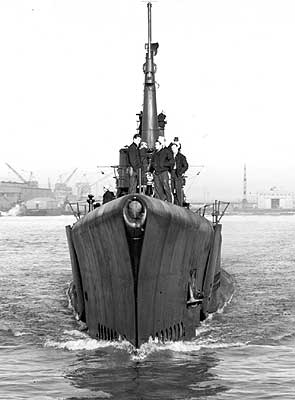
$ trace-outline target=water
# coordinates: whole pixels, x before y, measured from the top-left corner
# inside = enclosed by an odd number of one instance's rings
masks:
[[[71,216],[61,217],[0,217],[0,399],[137,399],[295,399],[295,239],[295,216],[226,216],[223,222],[223,264],[235,279],[235,292],[231,301],[222,312],[215,314],[199,328],[195,341],[162,344],[150,343],[143,345],[136,354],[131,345],[126,342],[97,341],[88,337],[74,317],[68,303],[66,293],[71,277],[70,263],[65,235],[64,226],[75,221]]]

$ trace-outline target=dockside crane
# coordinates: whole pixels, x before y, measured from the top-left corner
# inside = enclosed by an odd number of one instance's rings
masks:
[[[7,163],[5,163],[8,167],[11,171],[12,170],[23,183],[27,183],[27,182],[14,168]]]
[[[6,162],[7,167],[14,172],[17,177],[24,183],[32,187],[38,187],[38,183],[39,182],[32,180],[32,171],[30,177],[30,178],[31,179],[27,180],[17,171],[9,164]]]
[[[67,185],[77,170],[79,168],[75,168],[67,178],[64,182],[62,180],[60,175],[60,182],[55,183],[54,191],[55,197],[60,203],[62,205],[64,205],[67,200],[72,197],[72,188],[68,186]]]
[[[70,180],[77,170],[79,168],[75,168],[73,171],[64,182],[65,185],[67,185],[67,184]]]
[[[59,176],[59,183],[58,181],[55,185],[55,191],[62,190],[67,190],[67,185],[70,180],[76,172],[78,168],[75,168],[67,178],[64,182],[62,179],[62,175]]]

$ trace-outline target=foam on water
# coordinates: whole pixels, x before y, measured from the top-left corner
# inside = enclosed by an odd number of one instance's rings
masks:
[[[155,352],[167,351],[187,353],[199,351],[204,348],[209,348],[213,349],[242,346],[247,345],[247,343],[238,342],[234,343],[226,343],[218,342],[212,338],[209,334],[213,329],[210,322],[214,319],[214,315],[223,313],[226,307],[231,301],[232,297],[225,303],[223,307],[219,309],[214,313],[209,314],[206,320],[201,323],[199,327],[195,329],[195,339],[188,341],[167,342],[163,343],[150,337],[148,342],[143,344],[139,349],[135,349],[133,345],[127,341],[123,340],[115,341],[99,340],[91,338],[85,331],[86,325],[78,320],[77,314],[75,316],[79,325],[79,330],[65,330],[60,340],[47,339],[45,342],[45,347],[53,347],[70,351],[77,351],[81,350],[90,351],[108,347],[124,351],[130,354],[132,360],[137,361],[146,359],[151,354]],[[68,300],[68,306],[73,311],[68,288],[66,292]]]
[[[67,350],[68,351],[82,351],[91,352],[98,349],[109,348],[122,351],[130,355],[130,359],[133,361],[142,361],[154,353],[164,352],[168,351],[174,353],[184,353],[188,354],[198,352],[203,349],[222,349],[226,348],[247,346],[249,342],[233,342],[227,343],[214,339],[211,335],[207,336],[207,333],[210,332],[211,328],[209,324],[202,323],[202,324],[196,331],[196,338],[190,341],[176,341],[159,342],[158,339],[154,340],[150,337],[148,342],[141,345],[140,349],[137,349],[129,342],[125,340],[112,341],[92,339],[87,333],[76,330],[65,330],[61,336],[60,340],[46,339],[44,346]]]
[[[15,333],[14,331],[14,336],[18,337],[19,336],[27,336],[31,334],[28,332],[24,332],[16,331]]]
[[[85,339],[80,339],[57,342],[59,341],[49,340],[45,341],[45,347],[54,347],[60,349],[64,349],[72,351],[83,350],[93,350],[104,347],[108,347],[110,345],[109,342],[105,341],[98,341],[94,339],[89,338]]]
[[[137,350],[133,348],[130,353],[132,361],[143,361],[149,356],[153,353],[158,352],[168,351],[174,353],[180,353],[187,354],[199,352],[204,349],[224,349],[234,347],[243,347],[248,345],[248,343],[239,342],[231,343],[222,343],[212,342],[209,340],[200,341],[196,340],[190,341],[179,341],[173,342],[157,343],[153,341],[148,341],[150,342],[144,344]]]
[[[218,310],[214,313],[208,315],[211,315],[212,316],[217,313],[218,314],[222,314],[227,306],[231,303],[232,299],[233,299],[234,293],[232,293],[231,297],[226,301],[225,302],[221,308],[217,309]]]
[[[101,340],[90,338],[86,331],[86,325],[76,318],[80,330],[65,330],[60,340],[47,339],[45,342],[45,347],[53,347],[70,351],[81,351],[79,350],[91,351],[103,348],[111,348],[129,353],[132,361],[139,361],[144,360],[150,355],[155,352],[168,351],[179,353],[188,353],[197,352],[203,349],[219,349],[231,347],[237,347],[246,346],[247,342],[242,342],[224,343],[212,338],[210,334],[214,329],[211,322],[216,314],[222,314],[227,306],[231,301],[233,296],[223,305],[224,306],[213,313],[209,314],[206,320],[201,323],[195,330],[195,338],[190,341],[175,341],[177,342],[168,341],[164,343],[150,337],[148,342],[141,345],[140,349],[135,349],[132,344],[125,340],[111,341],[105,340]],[[67,290],[68,306],[73,312],[73,308],[70,299],[69,290]]]
[[[97,349],[111,347],[129,352],[135,348],[127,341],[123,340],[117,341],[99,340],[91,338],[85,333],[78,330],[65,330],[60,340],[47,339],[44,344],[45,347],[54,347],[59,349],[63,349],[71,351],[76,351],[81,350],[92,351]]]
[[[204,320],[195,330],[195,336],[198,337],[207,333],[211,331],[212,329],[212,328],[208,322],[208,320]],[[212,315],[210,313],[210,315],[212,319]]]

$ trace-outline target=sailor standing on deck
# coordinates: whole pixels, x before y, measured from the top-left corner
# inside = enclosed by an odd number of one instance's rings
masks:
[[[167,200],[168,202],[172,202],[172,196],[170,187],[169,182],[169,170],[173,167],[174,161],[172,154],[167,149],[163,147],[159,140],[156,140],[155,145],[155,150],[152,156],[151,163],[150,172],[153,172],[155,195],[153,196],[162,200]]]
[[[130,180],[129,183],[129,193],[135,193],[136,191],[139,180],[139,177],[141,172],[142,164],[140,155],[139,146],[141,141],[141,137],[138,133],[133,136],[133,142],[128,148],[129,171]]]
[[[107,185],[103,187],[104,192],[103,197],[103,204],[107,204],[106,203],[115,199],[115,195],[113,191],[112,191],[110,186],[108,185]]]
[[[174,204],[181,206],[183,206],[184,198],[183,191],[182,186],[183,188],[183,174],[188,170],[188,164],[185,156],[180,152],[181,146],[180,144],[172,143],[171,146],[171,150],[172,150],[175,162],[172,168],[171,173],[171,188],[174,198]]]

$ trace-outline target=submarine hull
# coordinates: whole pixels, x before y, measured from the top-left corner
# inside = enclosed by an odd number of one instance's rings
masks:
[[[66,227],[73,274],[72,295],[73,305],[78,315],[87,325],[90,336],[101,339],[109,340],[116,339],[120,336],[138,347],[151,337],[162,341],[192,339],[195,335],[195,329],[208,313],[220,308],[230,296],[232,289],[229,276],[225,279],[220,279],[222,272],[220,267],[221,225],[215,226],[205,218],[181,207],[145,195],[135,194],[125,196],[112,201],[90,212],[71,227]],[[227,289],[222,283],[226,280],[229,284]]]

